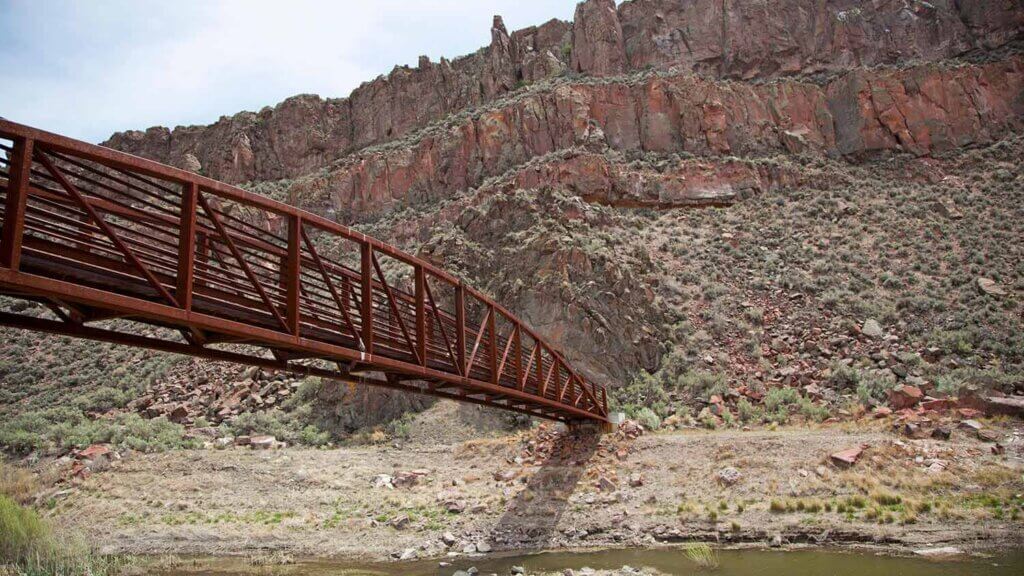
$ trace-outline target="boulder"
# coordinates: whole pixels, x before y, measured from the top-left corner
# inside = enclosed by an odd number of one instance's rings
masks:
[[[848,468],[854,465],[867,447],[867,445],[860,445],[858,446],[850,447],[830,455],[830,459],[833,464],[834,465],[840,468]]]
[[[717,479],[720,484],[727,486],[731,486],[737,483],[742,477],[742,473],[734,467],[725,467],[718,472]]]
[[[600,490],[604,492],[613,492],[617,490],[617,486],[615,483],[605,476],[601,476],[598,480],[597,485]]]
[[[983,277],[978,277],[976,281],[978,288],[981,293],[993,296],[1006,296],[1007,292],[1003,287],[991,279]]]
[[[269,435],[257,435],[250,438],[250,445],[253,450],[267,450],[273,448],[276,443],[276,437]]]
[[[889,402],[891,407],[896,410],[901,410],[913,407],[920,402],[924,395],[921,389],[914,386],[906,385],[900,385],[889,391]]]
[[[864,323],[861,329],[861,333],[866,336],[873,338],[880,338],[884,336],[884,332],[878,321],[871,319],[867,319]]]

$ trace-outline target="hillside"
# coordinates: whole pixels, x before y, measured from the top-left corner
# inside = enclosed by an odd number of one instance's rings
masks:
[[[732,1],[590,0],[579,5],[573,22],[555,21],[509,33],[496,16],[489,45],[465,57],[396,68],[341,99],[302,95],[256,112],[241,112],[210,125],[115,133],[104,145],[220,179],[336,219],[439,264],[484,289],[564,350],[572,362],[613,389],[614,404],[652,426],[738,426],[854,417],[889,402],[891,388],[906,383],[935,396],[1024,392],[1024,172],[1018,160],[1024,155],[1024,3],[944,0],[870,3],[811,0]],[[380,425],[385,439],[409,436],[410,412],[424,409],[426,402],[202,362],[3,330],[0,444],[18,454],[127,440],[152,450],[203,442],[194,431],[224,424],[232,433],[271,432],[287,441],[314,444],[368,437]],[[225,417],[190,391],[226,398],[240,383],[261,395]]]

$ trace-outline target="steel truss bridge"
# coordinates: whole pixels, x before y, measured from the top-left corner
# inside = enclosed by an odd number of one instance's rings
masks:
[[[196,174],[0,119],[0,182],[2,234],[0,238],[0,294],[42,303],[49,313],[0,313],[2,325],[319,376],[486,405],[553,420],[607,424],[607,391],[575,370],[557,350],[502,306],[438,267],[328,219]],[[150,337],[132,329],[135,322],[161,327]],[[120,317],[134,322],[109,322]]]

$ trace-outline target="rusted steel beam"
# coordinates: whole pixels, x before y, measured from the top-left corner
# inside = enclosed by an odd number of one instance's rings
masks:
[[[464,367],[452,348],[452,346],[443,322],[437,305],[434,299],[428,282],[424,282],[424,286],[429,305],[432,311],[447,351],[458,374],[465,375],[464,371]]]
[[[186,310],[191,310],[192,304],[194,273],[195,235],[195,224],[198,190],[198,186],[194,183],[188,183],[183,186],[182,198],[180,206],[180,221],[178,263],[176,297],[180,306]]]
[[[288,256],[286,262],[285,278],[286,282],[286,314],[289,331],[296,336],[300,336],[301,313],[300,309],[301,255],[301,231],[302,223],[301,216],[295,215],[288,218]]]
[[[466,374],[469,374],[475,363],[476,356],[480,346],[484,332],[490,325],[490,320],[492,309],[489,308],[481,324],[476,337],[471,354],[468,360]]]
[[[0,266],[16,270],[19,269],[26,207],[34,147],[34,140],[27,138],[19,137],[14,139],[13,153],[10,159],[9,178],[6,193],[4,219],[0,240]]]
[[[466,356],[465,291],[460,281],[455,288],[456,337],[456,342],[457,360],[461,375],[468,376],[468,368]]]
[[[427,355],[426,306],[426,286],[425,269],[421,266],[416,265],[414,269],[415,315],[416,349],[416,354],[420,364],[425,366],[427,363]]]
[[[522,362],[523,356],[521,334],[521,325],[517,320],[516,322],[513,335],[515,342],[515,348],[514,365],[516,373],[516,381],[520,390],[524,389],[525,379]]]
[[[374,346],[372,289],[373,285],[372,275],[373,261],[373,245],[364,242],[361,246],[361,320],[363,333],[362,338],[365,354],[372,354]]]
[[[559,404],[549,399],[521,393],[511,388],[498,387],[483,381],[457,376],[437,370],[377,355],[369,356],[344,347],[305,338],[295,339],[281,332],[196,312],[187,313],[179,308],[26,273],[0,269],[0,286],[22,287],[40,295],[61,298],[111,310],[121,310],[141,319],[148,319],[175,325],[190,325],[209,331],[240,337],[267,347],[313,351],[325,359],[356,361],[374,365],[376,370],[418,376],[424,379],[447,380],[457,385],[463,390],[477,393],[488,392],[499,392],[546,407],[563,410],[569,418],[602,419],[596,414]]]
[[[499,373],[497,367],[497,345],[496,318],[495,307],[493,303],[488,303],[488,319],[487,323],[488,339],[488,357],[489,362],[488,369],[491,376],[492,383],[496,385],[500,384],[499,379]]]

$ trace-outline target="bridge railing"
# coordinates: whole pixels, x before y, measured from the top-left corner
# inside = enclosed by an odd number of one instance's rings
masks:
[[[87,298],[96,298],[99,291],[133,300],[106,299],[106,307],[165,322],[188,325],[187,338],[198,347],[225,342],[261,343],[295,360],[307,356],[348,362],[349,372],[385,367],[389,373],[432,381],[437,388],[451,384],[566,411],[573,417],[607,417],[607,392],[573,369],[559,352],[502,306],[438,267],[328,219],[199,175],[6,121],[0,120],[0,181],[3,185],[3,226],[0,241],[0,272],[32,274],[18,279],[39,283],[39,290],[71,298],[77,286],[92,289]]]

